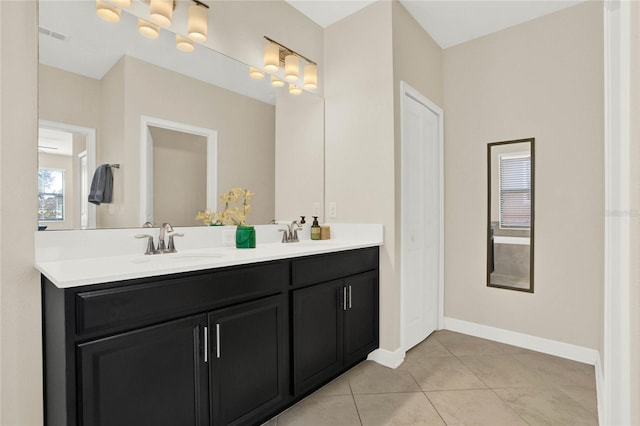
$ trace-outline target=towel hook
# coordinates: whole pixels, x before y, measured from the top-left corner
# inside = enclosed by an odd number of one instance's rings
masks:
[[[113,168],[120,169],[120,164],[116,164],[118,163],[114,164],[109,164],[108,167]]]

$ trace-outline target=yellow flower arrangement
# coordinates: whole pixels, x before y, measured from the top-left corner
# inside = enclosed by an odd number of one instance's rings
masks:
[[[221,212],[208,209],[197,213],[196,220],[200,220],[206,225],[233,225],[242,226],[247,225],[247,216],[251,210],[249,202],[254,195],[250,190],[237,187],[231,189],[220,196],[220,201],[224,204],[224,208]]]

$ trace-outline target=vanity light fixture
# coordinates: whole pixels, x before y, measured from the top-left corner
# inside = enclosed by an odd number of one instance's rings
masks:
[[[96,12],[98,16],[108,22],[115,23],[120,21],[121,14],[121,10],[101,0],[96,0]]]
[[[285,84],[285,82],[277,77],[275,76],[271,76],[271,85],[274,87],[283,87]]]
[[[174,0],[150,0],[150,19],[156,24],[162,27],[167,27],[171,25],[172,15],[175,6],[174,4]]]
[[[302,89],[300,87],[293,84],[289,84],[289,93],[293,95],[299,95],[302,93]]]
[[[264,72],[254,67],[250,67],[250,77],[254,79],[260,79],[264,78]]]
[[[309,64],[304,67],[304,73],[303,80],[304,88],[308,90],[315,90],[317,87],[317,64]]]
[[[141,18],[138,18],[138,29],[140,34],[147,38],[152,39],[156,39],[159,35],[159,26],[156,25]]]
[[[208,22],[208,12],[209,6],[197,0],[192,0],[195,4],[190,6],[188,10],[188,20],[187,24],[189,37],[195,41],[201,43],[207,42]]]
[[[184,52],[190,52],[194,50],[195,48],[194,42],[188,38],[182,36],[178,34],[176,34],[176,48]]]
[[[300,76],[300,62],[306,63],[304,66],[303,84],[305,89],[310,90],[316,89],[318,84],[317,77],[317,63],[268,37],[264,36],[264,39],[268,42],[264,47],[264,66],[266,71],[273,74],[280,70],[280,66],[284,66],[284,79],[295,87],[294,92],[301,90],[301,86],[297,86],[293,83],[298,83]],[[272,85],[276,87],[280,87],[284,86],[284,82],[278,77],[272,77]]]
[[[202,43],[207,41],[208,23],[208,12],[209,6],[199,0],[191,0],[194,4],[189,7],[188,11],[187,30],[190,38],[184,37],[176,34],[176,46],[180,51],[190,52],[195,49],[194,41]],[[173,13],[176,7],[176,0],[142,0],[149,3],[150,18],[151,22],[141,18],[138,19],[138,31],[145,37],[152,39],[159,38],[160,27],[167,27],[171,25]],[[96,0],[96,13],[103,19],[110,22],[119,22],[121,15],[121,10],[103,0]],[[131,5],[132,0],[109,0],[122,7],[127,7]]]

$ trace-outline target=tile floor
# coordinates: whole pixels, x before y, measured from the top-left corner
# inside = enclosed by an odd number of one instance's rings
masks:
[[[384,367],[370,361],[365,361],[268,422],[265,426],[406,425],[598,425],[594,367],[587,365],[483,339],[443,330],[434,333],[422,343],[409,351],[403,364],[395,370]]]

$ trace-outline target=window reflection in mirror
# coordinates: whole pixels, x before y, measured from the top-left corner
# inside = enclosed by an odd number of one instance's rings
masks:
[[[518,140],[488,143],[488,197],[487,250],[487,285],[491,287],[505,288],[520,291],[533,292],[534,202],[534,147],[535,139],[531,138]]]

